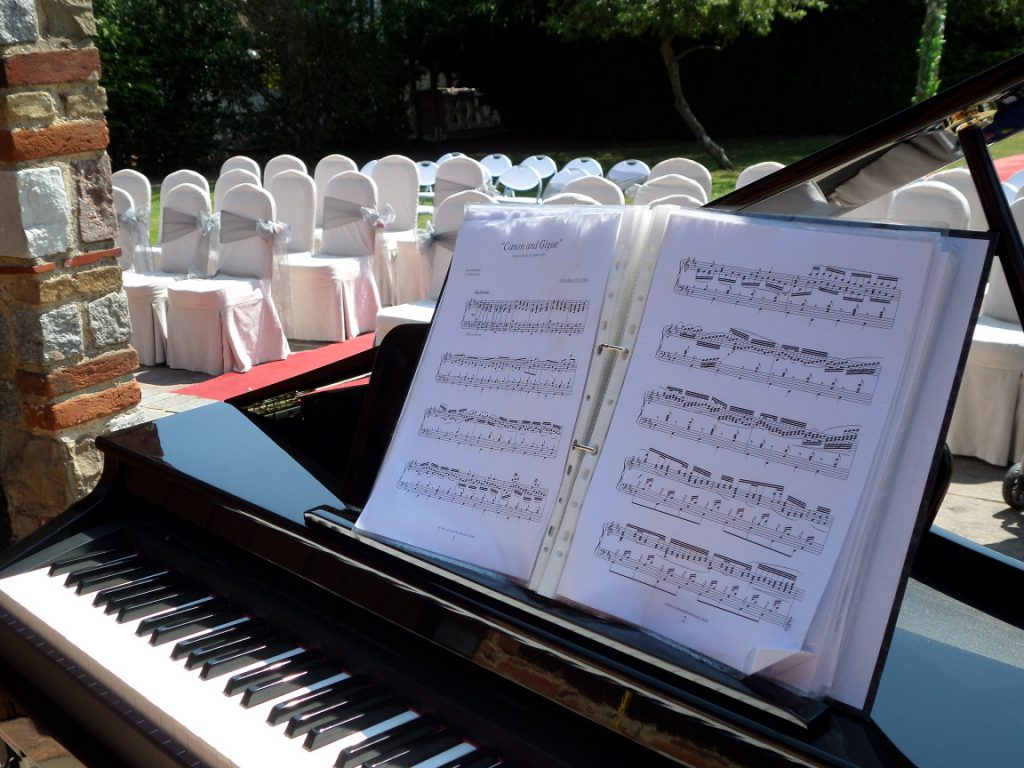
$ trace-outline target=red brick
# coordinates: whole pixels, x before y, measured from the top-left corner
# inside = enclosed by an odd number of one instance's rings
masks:
[[[103,260],[116,260],[121,254],[121,248],[108,249],[80,254],[65,260],[62,265],[66,268],[70,268],[88,265]]]
[[[24,419],[29,427],[51,431],[56,431],[76,426],[95,419],[114,415],[137,405],[141,402],[141,390],[135,380],[100,392],[81,395],[58,403],[43,405],[23,405],[22,410]]]
[[[28,266],[0,266],[0,276],[7,275],[15,275],[38,274],[55,270],[55,264],[51,262],[47,263]]]
[[[67,49],[19,54],[0,61],[0,87],[11,87],[85,81],[94,76],[98,78],[102,74],[99,53],[95,47],[82,49]]]
[[[15,383],[22,394],[35,397],[52,398],[67,394],[110,381],[130,373],[138,368],[138,358],[134,348],[122,352],[96,359],[71,367],[57,370],[46,374],[21,371],[15,373]]]
[[[106,120],[89,120],[60,123],[33,130],[0,131],[0,161],[9,162],[19,162],[68,155],[105,149],[109,142],[109,134]]]

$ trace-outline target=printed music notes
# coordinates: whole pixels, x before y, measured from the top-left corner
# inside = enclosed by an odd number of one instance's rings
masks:
[[[548,422],[540,422],[527,419],[511,419],[491,413],[470,409],[451,409],[441,406],[427,408],[418,434],[425,437],[457,443],[471,447],[552,458],[556,455],[562,432],[562,426]]]
[[[823,319],[882,328],[892,328],[900,298],[897,277],[826,265],[814,264],[804,276],[759,269],[750,269],[687,258],[681,261],[675,287],[676,294],[707,300],[732,303],[765,310],[801,315],[811,319]]]
[[[577,367],[575,359],[571,356],[560,360],[546,360],[534,357],[486,357],[457,353],[445,353],[441,357],[436,376],[439,383],[468,387],[478,390],[502,390],[528,394],[563,396],[571,396],[575,386]]]
[[[491,513],[502,517],[536,522],[542,518],[548,491],[538,486],[536,479],[530,486],[520,481],[517,473],[506,479],[481,475],[458,469],[441,466],[431,462],[409,462],[398,483],[398,487],[416,496],[423,496]]]
[[[493,333],[558,334],[579,334],[584,331],[589,304],[588,300],[568,300],[564,299],[548,300],[515,299],[509,300],[484,300],[473,298],[467,302],[461,325],[466,331],[481,331]]]

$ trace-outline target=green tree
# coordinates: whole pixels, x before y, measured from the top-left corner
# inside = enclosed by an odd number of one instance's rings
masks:
[[[262,128],[268,142],[276,146],[301,146],[306,153],[324,150],[337,151],[338,144],[403,134],[408,125],[404,95],[405,73],[403,53],[393,45],[383,20],[380,2],[368,0],[246,0],[238,6],[253,37],[253,47],[262,70],[260,93],[266,106]]]
[[[767,35],[777,18],[796,20],[803,18],[808,10],[825,8],[824,0],[551,0],[551,15],[546,23],[555,31],[568,39],[591,37],[607,39],[623,36],[653,39],[657,43],[673,95],[674,107],[699,143],[721,168],[733,168],[732,164],[722,148],[712,140],[694,113],[683,91],[681,61],[689,54],[702,48],[721,48],[742,34]]]
[[[255,90],[257,71],[249,54],[249,36],[238,15],[236,0],[177,0],[172,4],[161,0],[93,0],[98,32],[97,41],[103,63],[103,83],[108,93],[108,119],[111,130],[111,155],[116,165],[141,167],[152,174],[183,166],[210,163],[245,130],[252,117],[248,102]]]
[[[925,13],[918,45],[918,69],[913,98],[914,104],[936,94],[941,86],[940,70],[949,32],[961,40],[961,57],[978,61],[977,69],[981,69],[1021,50],[1019,42],[1011,51],[994,44],[996,30],[1019,34],[1024,25],[1021,18],[1024,13],[1024,0],[925,0]],[[977,50],[979,39],[987,53]],[[974,72],[968,72],[953,79],[959,79]]]

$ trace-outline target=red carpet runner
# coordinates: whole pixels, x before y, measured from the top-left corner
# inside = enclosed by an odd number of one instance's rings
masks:
[[[222,401],[315,369],[369,349],[373,346],[374,333],[369,333],[348,341],[330,344],[316,349],[293,353],[287,359],[261,364],[244,373],[229,372],[206,381],[175,390],[176,394],[180,394]]]

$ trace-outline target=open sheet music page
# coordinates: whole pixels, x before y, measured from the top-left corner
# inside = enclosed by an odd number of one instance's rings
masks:
[[[597,460],[558,589],[559,597],[651,630],[743,672],[752,673],[799,651],[866,492],[891,452],[903,377],[919,328],[926,281],[935,266],[937,240],[917,234],[885,237],[854,227],[817,228],[703,212],[677,215],[669,222],[638,338],[611,423]]]
[[[528,579],[557,497],[595,341],[601,304],[613,257],[621,210],[569,215],[532,210],[493,212],[471,211],[462,226],[446,286],[400,420],[369,502],[357,521],[358,529],[524,580]]]

